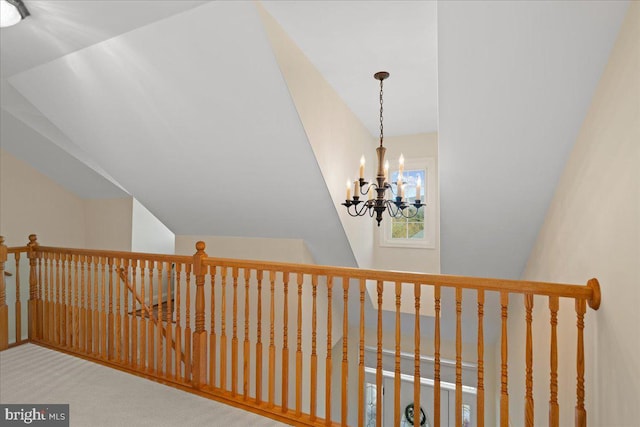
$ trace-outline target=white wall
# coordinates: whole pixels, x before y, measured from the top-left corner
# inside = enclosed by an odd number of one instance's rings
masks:
[[[367,159],[367,177],[375,175],[375,140],[303,53],[262,6],[258,5],[259,12],[279,65],[322,174],[359,267],[368,268],[372,265],[373,238],[366,218],[350,218],[341,204],[345,201],[347,179],[356,180],[358,172],[360,157],[364,154]]]
[[[173,254],[175,249],[175,234],[159,220],[144,206],[139,201],[133,198],[132,212],[131,247],[131,251],[152,253]]]
[[[69,247],[83,247],[85,240],[85,217],[83,200],[65,189],[5,150],[0,149],[0,235],[4,235],[6,246],[22,246],[28,242],[28,234],[37,233],[39,243],[47,245]]]
[[[602,304],[598,312],[588,309],[586,316],[585,340],[587,412],[590,425],[607,426],[636,426],[640,417],[640,407],[637,403],[640,395],[640,309],[640,148],[640,3],[632,2],[571,154],[524,272],[523,279],[585,284],[590,277],[598,277],[602,290]],[[565,300],[560,307],[559,325],[560,425],[573,425],[576,378],[575,364],[576,322],[574,303]],[[536,299],[534,316],[544,323],[534,330],[534,379],[536,406],[536,425],[547,420],[549,347],[548,306],[546,299]],[[510,395],[518,405],[511,413],[512,425],[522,425],[521,397],[524,393],[523,380],[511,375],[524,372],[523,334],[510,334]],[[522,323],[522,299],[515,303],[510,329]]]

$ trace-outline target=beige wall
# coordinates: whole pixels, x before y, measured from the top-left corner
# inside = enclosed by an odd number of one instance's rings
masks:
[[[182,255],[192,255],[196,252],[195,247],[196,242],[204,241],[206,245],[205,251],[211,257],[283,262],[300,263],[314,263],[313,259],[307,249],[303,240],[295,239],[254,238],[219,236],[191,235],[175,235],[175,254]]]
[[[91,249],[130,251],[132,238],[132,209],[133,197],[126,198],[106,199],[89,199],[85,200],[86,236],[85,243],[85,247]]]
[[[375,144],[374,139],[335,91],[270,15],[258,4],[259,11],[277,60],[290,92],[310,144],[316,158],[359,267],[368,268],[372,267],[373,245],[373,237],[367,220],[351,218],[341,204],[345,201],[347,179],[356,180],[358,172],[360,157],[364,154],[367,160],[367,178],[374,175]]]
[[[640,406],[637,402],[640,395],[640,311],[638,307],[640,300],[640,3],[632,2],[586,117],[527,265],[523,278],[585,284],[590,277],[598,277],[602,288],[602,305],[597,313],[589,309],[586,316],[586,388],[589,425],[602,426],[637,426],[640,419]],[[576,334],[574,305],[567,300],[560,306],[559,331],[559,345],[561,425],[573,425],[576,380],[575,367]],[[534,316],[544,322],[534,330],[534,358],[536,413],[536,425],[547,420],[549,336],[547,300],[536,300]],[[520,402],[511,409],[512,425],[522,425],[521,397],[524,393],[523,379],[512,378],[512,373],[523,373],[524,347],[522,334],[510,334],[510,395]],[[509,314],[513,318],[522,318],[521,299],[513,302],[519,310]],[[510,329],[522,321],[512,321]]]
[[[27,244],[27,235],[34,233],[38,235],[38,239],[42,244],[71,247],[83,247],[85,242],[85,224],[84,201],[51,180],[29,165],[15,157],[7,151],[0,149],[0,235],[4,235],[6,246],[17,246]]]
[[[387,149],[387,159],[389,160],[391,169],[397,168],[397,160],[402,153],[408,162],[412,159],[425,158],[434,158],[436,165],[436,178],[435,189],[436,193],[433,201],[434,207],[436,237],[435,242],[435,248],[399,248],[383,247],[379,245],[379,229],[374,224],[376,242],[375,246],[373,267],[377,269],[421,272],[435,274],[440,274],[439,219],[439,198],[437,176],[438,178],[437,168],[438,144],[437,133],[425,133],[419,134],[384,138]]]

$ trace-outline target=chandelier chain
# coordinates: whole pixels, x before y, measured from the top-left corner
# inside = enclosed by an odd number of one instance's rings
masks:
[[[380,146],[384,145],[383,144],[383,127],[384,129],[383,122],[383,81],[381,78],[380,83]]]

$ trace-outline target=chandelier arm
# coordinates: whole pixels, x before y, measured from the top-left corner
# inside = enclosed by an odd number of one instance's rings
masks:
[[[385,203],[388,210],[390,216],[392,217],[396,217],[398,213],[399,209],[398,207],[393,201],[389,200],[385,200]],[[395,213],[394,211],[394,207],[396,208]]]

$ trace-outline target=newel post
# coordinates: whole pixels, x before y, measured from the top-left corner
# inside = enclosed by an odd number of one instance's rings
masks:
[[[6,303],[6,290],[4,270],[7,257],[7,248],[4,244],[4,237],[0,235],[0,350],[8,349],[8,307]]]
[[[37,266],[37,250],[39,245],[35,233],[28,236],[29,242],[27,245],[28,250],[27,255],[30,264],[29,285],[29,293],[30,297],[28,303],[28,333],[29,339],[32,339],[40,337],[41,326],[41,317],[38,315],[42,313],[42,308],[41,301],[39,301],[38,289]]]
[[[195,313],[195,331],[193,332],[192,349],[193,367],[192,371],[193,384],[196,388],[200,388],[206,385],[207,369],[207,347],[205,325],[205,299],[204,288],[206,268],[203,264],[203,259],[208,255],[204,252],[206,244],[202,241],[196,243],[196,252],[193,257],[193,269],[195,276],[196,290]]]

